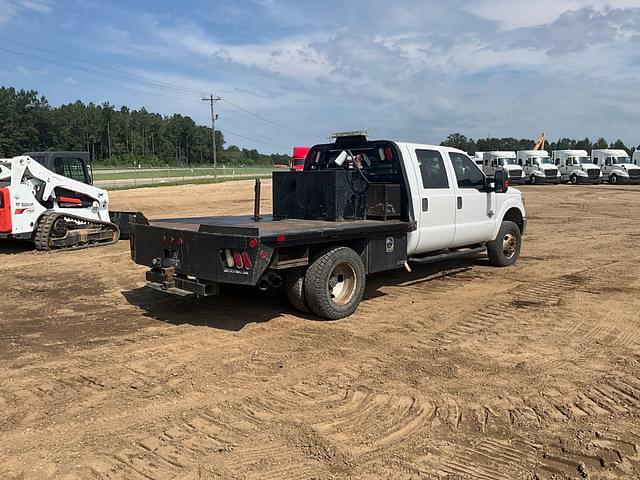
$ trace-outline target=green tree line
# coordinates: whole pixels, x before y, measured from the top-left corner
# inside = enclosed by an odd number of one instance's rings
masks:
[[[98,105],[79,101],[53,108],[44,96],[33,90],[17,90],[13,88],[0,87],[0,157],[13,157],[29,151],[58,150],[89,151],[93,163],[105,165],[190,165],[212,164],[212,139],[210,127],[198,125],[190,117],[177,114],[166,116],[146,111],[146,109],[134,110],[124,106],[119,109],[108,103]],[[217,159],[220,164],[237,165],[259,165],[288,164],[290,159],[288,155],[264,155],[253,149],[249,150],[232,145],[225,148],[225,140],[222,132],[215,130]]]
[[[472,155],[477,151],[483,152],[488,151],[515,151],[532,149],[536,145],[536,141],[529,139],[519,139],[510,137],[500,138],[487,138],[475,140],[459,133],[455,133],[449,135],[441,144],[441,146],[446,146],[460,149]],[[629,148],[620,140],[610,143],[604,138],[600,138],[594,142],[588,138],[578,140],[567,138],[561,138],[554,142],[547,142],[545,147],[550,153],[554,150],[587,150],[590,154],[592,149],[603,149],[610,148],[626,150],[630,154],[635,151],[636,147]]]

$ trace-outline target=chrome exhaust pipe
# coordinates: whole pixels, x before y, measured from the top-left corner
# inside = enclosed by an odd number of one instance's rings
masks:
[[[266,278],[262,278],[258,283],[257,287],[258,287],[259,290],[264,292],[268,291],[271,286],[270,282]]]

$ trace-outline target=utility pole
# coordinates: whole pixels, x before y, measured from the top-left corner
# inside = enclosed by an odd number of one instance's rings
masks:
[[[222,99],[212,94],[207,98],[201,99],[210,103],[211,114],[212,130],[212,148],[214,175],[214,181],[218,182],[217,181],[217,158],[216,151],[215,128],[215,121],[217,117],[214,111],[214,103]]]
[[[110,123],[107,123],[108,142],[109,154],[109,160],[111,163],[112,157],[111,136],[110,131]]]

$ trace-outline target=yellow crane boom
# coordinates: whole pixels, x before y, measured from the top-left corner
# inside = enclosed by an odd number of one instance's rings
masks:
[[[544,132],[541,134],[537,144],[534,146],[533,150],[537,150],[536,151],[540,150],[544,150],[546,145],[546,140]]]

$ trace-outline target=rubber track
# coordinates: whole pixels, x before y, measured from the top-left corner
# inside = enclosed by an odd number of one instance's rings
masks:
[[[44,213],[37,225],[34,241],[37,250],[43,251],[58,250],[76,250],[99,246],[104,246],[116,243],[119,239],[119,231],[118,226],[110,222],[104,222],[92,220],[88,220],[81,217],[50,211]],[[50,242],[52,229],[55,222],[59,217],[75,220],[86,223],[90,226],[95,227],[110,228],[114,228],[114,237],[111,241],[95,242],[91,242],[65,247],[57,247],[51,248],[49,242]]]

